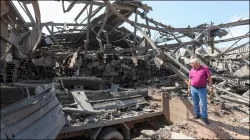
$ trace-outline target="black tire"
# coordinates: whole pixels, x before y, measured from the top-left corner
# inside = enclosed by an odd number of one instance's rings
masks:
[[[115,140],[119,140],[124,139],[123,135],[118,131],[114,128],[110,127],[106,128],[104,128],[100,133],[97,138],[98,139]]]

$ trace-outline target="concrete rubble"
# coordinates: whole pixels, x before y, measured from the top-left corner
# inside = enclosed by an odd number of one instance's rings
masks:
[[[208,113],[210,121],[211,124],[208,126],[204,125],[204,123],[200,120],[189,119],[189,120],[178,122],[171,125],[163,126],[156,130],[146,129],[141,130],[141,135],[134,138],[135,139],[248,139],[249,137],[249,115],[245,113],[233,108],[235,108],[240,105],[234,104],[226,103],[224,112],[228,112],[221,115],[220,116],[216,115],[216,108],[218,108],[218,105],[214,104],[209,104],[209,109]]]
[[[85,5],[81,12],[76,15],[75,22],[88,9],[88,15],[83,21],[74,23],[56,23],[52,22],[42,23],[41,14],[39,7],[39,1],[18,1],[24,8],[31,22],[26,22],[22,17],[12,1],[1,1],[1,69],[0,73],[1,89],[1,109],[7,109],[10,105],[21,103],[31,97],[38,98],[46,92],[55,98],[54,102],[61,107],[67,122],[61,120],[59,129],[51,138],[55,138],[64,125],[82,125],[131,116],[145,112],[153,112],[161,108],[158,102],[151,99],[151,89],[154,88],[155,95],[171,90],[170,97],[191,98],[186,96],[187,88],[188,73],[191,68],[189,61],[190,56],[196,56],[201,64],[209,67],[213,77],[214,95],[208,98],[215,104],[223,105],[230,103],[237,104],[231,108],[249,115],[249,50],[240,52],[235,56],[232,52],[249,47],[249,42],[236,46],[234,42],[229,48],[223,51],[215,45],[220,43],[234,41],[238,42],[242,39],[249,37],[249,33],[240,36],[224,39],[220,39],[228,34],[227,28],[249,25],[249,19],[240,21],[216,25],[212,24],[202,24],[195,27],[176,28],[157,21],[146,15],[154,9],[140,1],[100,1],[58,1],[58,4],[62,3],[64,13],[70,12],[74,5],[81,4]],[[187,139],[192,138],[179,134],[180,128],[190,129],[190,133],[197,133],[191,128],[186,128],[185,124],[181,124],[162,129],[158,131],[142,131],[143,137],[153,139],[170,138]],[[218,116],[230,115],[229,111],[220,108],[215,111]],[[125,22],[135,28],[133,32],[122,26]],[[27,5],[31,5],[34,9],[35,20],[31,15]],[[151,35],[153,31],[159,34],[154,41]],[[139,15],[146,23],[140,23],[136,20]],[[182,42],[182,37],[187,37],[192,41]],[[8,131],[6,123],[6,132],[9,139],[12,133]],[[43,28],[47,29],[50,34],[41,33]],[[240,121],[249,124],[249,120],[245,118]],[[211,53],[203,47],[204,46],[211,48]],[[70,3],[69,7],[65,8],[65,2]],[[12,135],[19,134],[19,131],[15,131]],[[129,19],[134,15],[135,19]],[[99,11],[105,9],[104,13]],[[172,41],[177,43],[168,43]]]
[[[160,139],[158,140],[163,139],[195,139],[193,138],[180,133],[177,132],[175,132],[179,130],[178,127],[182,127],[184,126],[180,126],[173,128],[175,127],[168,127],[168,126],[164,128],[160,128],[160,129],[156,131],[150,130],[142,130],[141,132],[141,136],[134,138],[135,139]]]

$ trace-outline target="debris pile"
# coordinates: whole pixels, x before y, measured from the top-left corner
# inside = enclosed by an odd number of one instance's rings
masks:
[[[191,138],[198,139],[249,139],[249,114],[246,112],[240,110],[239,108],[246,108],[249,112],[249,107],[244,105],[240,105],[235,103],[226,103],[222,110],[220,104],[210,103],[208,107],[209,110],[208,113],[210,125],[206,125],[201,119],[190,119],[185,121],[179,122],[174,123],[174,124],[162,127],[157,130],[150,130],[143,129],[140,136],[133,139],[168,139],[172,138],[172,133],[176,133],[177,135],[176,139],[193,139]]]
[[[77,126],[89,124],[99,123],[103,123],[107,121],[112,120],[118,119],[131,117],[135,116],[139,116],[141,114],[153,112],[158,111],[160,111],[160,108],[155,108],[154,106],[154,110],[152,107],[146,105],[140,105],[142,106],[129,107],[121,109],[114,109],[106,110],[103,114],[89,115],[82,113],[76,113],[66,112],[67,119],[68,121],[66,124],[66,126]]]
[[[172,130],[172,128],[168,126],[164,127],[166,128],[160,128],[160,129],[156,131],[150,130],[142,130],[141,132],[141,136],[134,138],[135,139],[149,139],[149,140],[153,139],[157,139],[161,140],[166,139],[195,139],[192,137],[190,137],[180,133],[176,132],[175,131],[177,130]]]

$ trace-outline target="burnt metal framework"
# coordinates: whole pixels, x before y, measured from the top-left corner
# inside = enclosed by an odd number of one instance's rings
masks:
[[[56,23],[52,22],[42,23],[40,10],[38,1],[17,1],[29,18],[31,22],[26,22],[19,13],[12,1],[1,1],[1,83],[9,85],[22,85],[29,84],[33,82],[37,84],[42,83],[50,82],[56,77],[78,77],[95,76],[104,80],[104,83],[98,89],[102,90],[112,88],[116,85],[135,88],[140,85],[145,85],[155,83],[159,85],[173,85],[175,81],[184,80],[187,84],[188,78],[188,74],[191,67],[188,60],[190,56],[194,56],[198,58],[201,64],[210,67],[213,77],[216,96],[221,102],[225,101],[220,97],[229,100],[228,95],[238,99],[248,100],[235,93],[243,94],[249,90],[249,53],[240,53],[234,56],[229,56],[230,52],[249,46],[249,42],[238,45],[239,41],[249,37],[249,32],[240,36],[233,36],[230,31],[231,27],[249,25],[249,19],[228,23],[216,25],[212,24],[202,24],[195,27],[175,28],[155,20],[147,16],[153,8],[139,1],[115,1],[112,3],[109,1],[68,1],[63,0],[57,2],[62,4],[63,13],[71,12],[75,5],[81,4],[82,8],[80,12],[76,14],[75,23]],[[234,41],[230,47],[223,51],[215,46],[218,43]],[[27,5],[32,5],[36,17],[32,17]],[[122,26],[125,22],[135,28],[131,31]],[[215,40],[215,36],[221,38],[230,32],[231,38]],[[211,53],[206,52],[202,46],[207,46],[211,48]],[[47,29],[50,35],[45,35],[41,33],[43,28]],[[87,15],[82,21],[78,21],[85,11]],[[191,41],[185,42],[181,41],[183,37],[191,39]],[[143,23],[139,22],[139,16],[145,22]],[[223,89],[228,86],[231,87],[229,91]],[[69,6],[65,7],[65,2],[69,2]],[[131,15],[134,15],[135,19],[130,19]],[[157,36],[152,36],[154,31]],[[170,44],[170,41],[178,42]],[[69,27],[68,31],[65,27]],[[137,34],[140,33],[142,37]]]
[[[217,25],[209,24],[201,24],[196,27],[176,28],[166,25],[151,18],[147,17],[147,12],[152,11],[152,7],[137,1],[116,1],[111,4],[109,1],[67,1],[61,0],[63,12],[70,12],[75,5],[79,4],[83,5],[82,10],[78,13],[74,19],[75,23],[57,23],[51,22],[45,23],[41,23],[38,1],[17,1],[30,19],[30,23],[25,22],[11,1],[3,2],[3,11],[1,16],[3,25],[11,27],[9,30],[14,38],[10,39],[6,37],[7,32],[1,31],[1,43],[3,44],[1,50],[2,55],[1,60],[4,60],[6,56],[11,55],[18,59],[7,60],[12,62],[16,60],[29,59],[39,58],[38,53],[41,53],[45,56],[50,56],[65,69],[71,64],[71,69],[74,64],[71,63],[83,54],[85,56],[94,52],[103,52],[108,55],[112,49],[116,49],[120,48],[121,53],[116,55],[125,56],[137,56],[140,54],[147,54],[148,50],[153,49],[154,52],[152,58],[160,56],[160,52],[171,52],[171,54],[165,56],[175,64],[168,68],[177,66],[185,70],[186,76],[188,72],[186,66],[182,66],[175,56],[180,52],[180,48],[184,48],[189,56],[195,56],[199,58],[202,65],[210,65],[202,56],[197,56],[193,50],[205,45],[211,48],[212,54],[216,51],[218,55],[210,55],[210,60],[217,60],[224,59],[224,54],[234,51],[243,47],[249,46],[249,42],[234,47],[241,39],[248,38],[250,32],[241,36],[218,40],[214,40],[215,37],[222,37],[228,34],[227,28],[244,25],[249,25],[249,20],[242,20],[230,23]],[[25,44],[21,46],[16,45],[25,39],[20,36],[25,32],[31,33],[29,39],[34,42],[37,40],[35,44]],[[218,47],[214,46],[219,43],[227,42],[229,41],[236,41],[228,49],[222,52]],[[134,31],[132,32],[125,28],[120,26],[125,22],[134,27]],[[32,3],[35,13],[35,19],[32,17],[27,5]],[[45,36],[41,36],[41,30],[45,27],[51,35]],[[77,22],[84,12],[87,12],[87,16],[82,21]],[[249,58],[240,54],[245,63],[249,64]],[[153,42],[151,34],[153,30],[158,35]],[[193,41],[185,42],[180,40],[184,37],[188,37]],[[11,67],[9,63],[0,63],[3,68]],[[144,23],[138,23],[138,15],[146,22]],[[2,81],[8,81],[7,77],[2,70],[2,79],[7,79]],[[130,21],[129,17],[134,13],[135,19]],[[15,37],[19,37],[20,42],[13,42]],[[19,70],[14,69],[10,72],[9,76]],[[142,37],[137,36],[138,31],[144,36]],[[71,3],[65,8],[65,2]],[[174,40],[178,43],[167,43]],[[69,27],[69,30],[65,30],[65,26]],[[37,38],[30,37],[35,34]],[[29,27],[34,27],[30,31]],[[104,9],[104,13],[100,12]],[[147,30],[145,33],[143,29]],[[19,76],[15,76],[14,79]],[[50,75],[53,76],[52,72]]]
[[[229,101],[249,105],[249,62],[249,51],[235,55],[231,55],[232,52],[249,47],[249,42],[238,45],[239,41],[249,37],[249,32],[240,36],[233,36],[230,31],[231,27],[249,25],[249,19],[219,25],[207,24],[202,24],[195,27],[175,28],[155,20],[147,16],[153,8],[137,0],[131,1],[100,1],[58,1],[58,4],[62,3],[63,12],[71,12],[75,5],[82,4],[82,10],[76,14],[75,23],[67,23],[41,22],[41,14],[38,1],[33,1],[17,1],[31,22],[26,22],[16,8],[12,1],[1,1],[1,70],[0,75],[2,96],[1,107],[8,111],[8,107],[15,106],[18,100],[22,100],[26,103],[34,103],[33,99],[45,95],[55,95],[50,92],[56,92],[57,101],[45,100],[57,105],[58,110],[64,110],[70,119],[66,119],[73,125],[79,114],[84,114],[88,118],[81,118],[84,123],[90,121],[93,114],[103,115],[103,110],[115,109],[117,114],[122,113],[116,110],[125,107],[133,107],[137,105],[145,105],[148,94],[148,89],[137,89],[137,87],[156,86],[173,86],[178,83],[185,88],[188,81],[188,74],[191,67],[189,63],[189,56],[195,56],[201,64],[209,67],[213,76],[215,99],[223,103]],[[33,124],[15,123],[21,127],[11,127],[12,120],[3,126],[7,139],[15,136],[20,137],[25,134],[20,132],[23,126]],[[217,43],[235,41],[225,51],[216,47]],[[51,138],[55,138],[60,129],[53,133],[46,129],[45,131]],[[32,17],[27,5],[32,5],[36,17]],[[72,130],[80,130],[91,125],[74,126]],[[122,26],[125,22],[135,28],[131,31]],[[230,33],[232,37],[225,39],[215,40],[215,36],[221,38]],[[43,27],[47,29],[50,35],[41,34]],[[207,46],[211,48],[211,53],[206,52],[202,46]],[[78,21],[85,11],[87,15],[82,21]],[[121,119],[111,123],[122,123],[127,119]],[[184,37],[192,39],[187,42],[181,41]],[[39,115],[47,114],[48,107]],[[64,127],[64,122],[60,122],[59,128]],[[34,127],[24,127],[36,130],[36,122]],[[144,23],[139,22],[139,17],[145,21]],[[69,6],[65,7],[65,2],[69,2]],[[28,109],[32,114],[36,110]],[[67,133],[71,128],[63,130]],[[135,19],[130,19],[134,13]],[[64,119],[61,111],[61,121]],[[101,117],[96,115],[95,120]],[[28,114],[21,113],[23,117]],[[170,44],[170,41],[178,42]],[[54,89],[49,91],[48,87]],[[136,34],[139,32],[142,37]],[[16,120],[23,120],[18,117]],[[43,102],[43,106],[48,106]],[[103,124],[99,123],[96,127]],[[127,118],[132,120],[136,118]]]

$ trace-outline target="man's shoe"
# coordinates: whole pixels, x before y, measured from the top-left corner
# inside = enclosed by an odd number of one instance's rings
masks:
[[[197,115],[193,118],[195,119],[199,119],[200,117],[201,116]]]
[[[202,118],[203,122],[207,125],[209,125],[209,122],[207,118]]]

